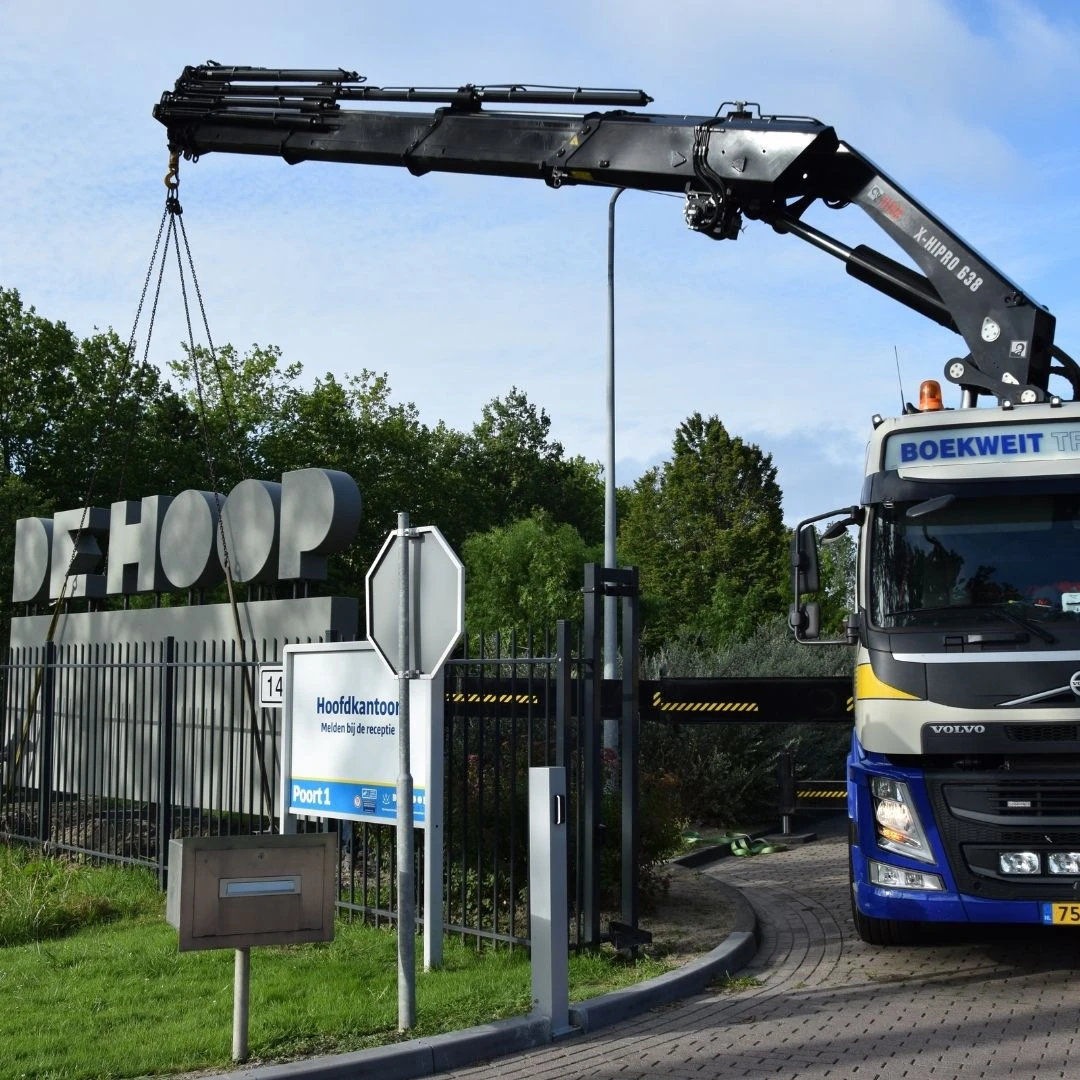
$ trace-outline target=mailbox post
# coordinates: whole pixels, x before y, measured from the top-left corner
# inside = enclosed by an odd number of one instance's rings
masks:
[[[279,945],[332,940],[334,935],[336,833],[309,834],[194,837],[170,840],[166,920],[179,931],[179,951],[235,948],[233,1028],[233,1060],[244,1061],[248,1055],[250,947],[262,945]]]

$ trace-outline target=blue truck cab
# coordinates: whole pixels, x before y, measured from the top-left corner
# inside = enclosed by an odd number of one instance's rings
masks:
[[[791,621],[799,639],[819,643],[816,607],[801,600],[817,586],[815,521],[840,517],[821,533],[824,541],[858,526],[857,609],[849,621],[847,640],[855,649],[854,727],[847,767],[852,915],[861,938],[878,945],[905,944],[928,923],[1080,924],[1080,407],[1055,400],[1022,407],[932,409],[874,421],[860,504],[799,523],[793,547],[797,591]]]

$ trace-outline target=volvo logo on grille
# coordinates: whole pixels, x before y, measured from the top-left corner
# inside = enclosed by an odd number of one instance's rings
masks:
[[[931,724],[929,726],[932,733],[936,735],[980,734],[985,734],[987,728],[982,724]]]
[[[1069,682],[1069,687],[1076,696],[1080,697],[1080,670],[1071,676]]]

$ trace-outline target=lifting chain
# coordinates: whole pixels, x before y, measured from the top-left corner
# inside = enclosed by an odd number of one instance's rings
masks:
[[[198,425],[201,433],[207,469],[217,511],[218,534],[227,593],[237,642],[243,667],[242,678],[252,717],[252,735],[261,778],[264,808],[268,814],[272,811],[271,775],[276,766],[276,745],[270,749],[274,760],[269,770],[267,764],[267,748],[256,717],[255,679],[251,668],[259,663],[257,645],[252,641],[252,657],[249,665],[247,645],[242,629],[227,538],[208,419],[203,375],[195,342],[185,272],[185,261],[195,293],[207,344],[207,351],[212,362],[237,464],[241,464],[238,430],[225,379],[212,338],[177,193],[179,185],[179,154],[176,150],[170,152],[169,167],[164,179],[167,192],[164,219],[168,217],[168,228],[161,264],[162,273],[171,239],[175,254],[188,338],[189,357],[196,390]],[[158,304],[155,295],[154,312]]]
[[[189,352],[196,389],[199,422],[209,477],[217,505],[219,538],[226,586],[243,668],[243,681],[252,716],[252,734],[261,775],[264,807],[268,814],[272,808],[271,773],[267,766],[267,747],[256,719],[255,681],[251,669],[258,662],[257,647],[252,643],[253,653],[250,663],[240,620],[211,443],[202,374],[195,344],[184,267],[184,256],[192,280],[224,411],[238,465],[242,467],[236,421],[230,402],[227,385],[212,339],[179,202],[179,151],[172,150],[163,182],[168,192],[128,343],[122,355],[122,369],[116,384],[120,388],[128,383],[135,354],[135,337],[156,265],[158,269],[143,353],[143,364],[147,361],[170,243],[174,247],[189,343]],[[70,593],[69,587],[88,513],[93,501],[101,458],[99,454],[93,462],[83,503],[83,512],[61,588],[55,604],[46,637],[46,644],[53,643]],[[42,686],[44,667],[39,667],[32,685],[21,736],[15,749],[15,768],[8,773],[7,788],[9,794],[27,743]],[[113,434],[120,391],[112,398],[102,431],[103,439]],[[276,745],[270,749],[276,768]],[[126,450],[121,472],[126,471]]]

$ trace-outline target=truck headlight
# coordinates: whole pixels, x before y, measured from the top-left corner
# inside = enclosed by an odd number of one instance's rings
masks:
[[[873,804],[878,846],[887,850],[927,862],[934,860],[906,783],[888,777],[876,776],[871,778],[870,786]]]
[[[935,874],[898,867],[868,859],[868,875],[871,883],[882,887],[927,891],[944,891],[944,883],[941,877]]]
[[[1050,874],[1080,875],[1080,852],[1055,852],[1048,855],[1048,866]]]
[[[1013,852],[1000,852],[999,857],[999,869],[1002,874],[1017,875],[1039,875],[1041,868],[1039,853],[1028,851],[1015,851]],[[1051,869],[1051,872],[1064,872]]]

